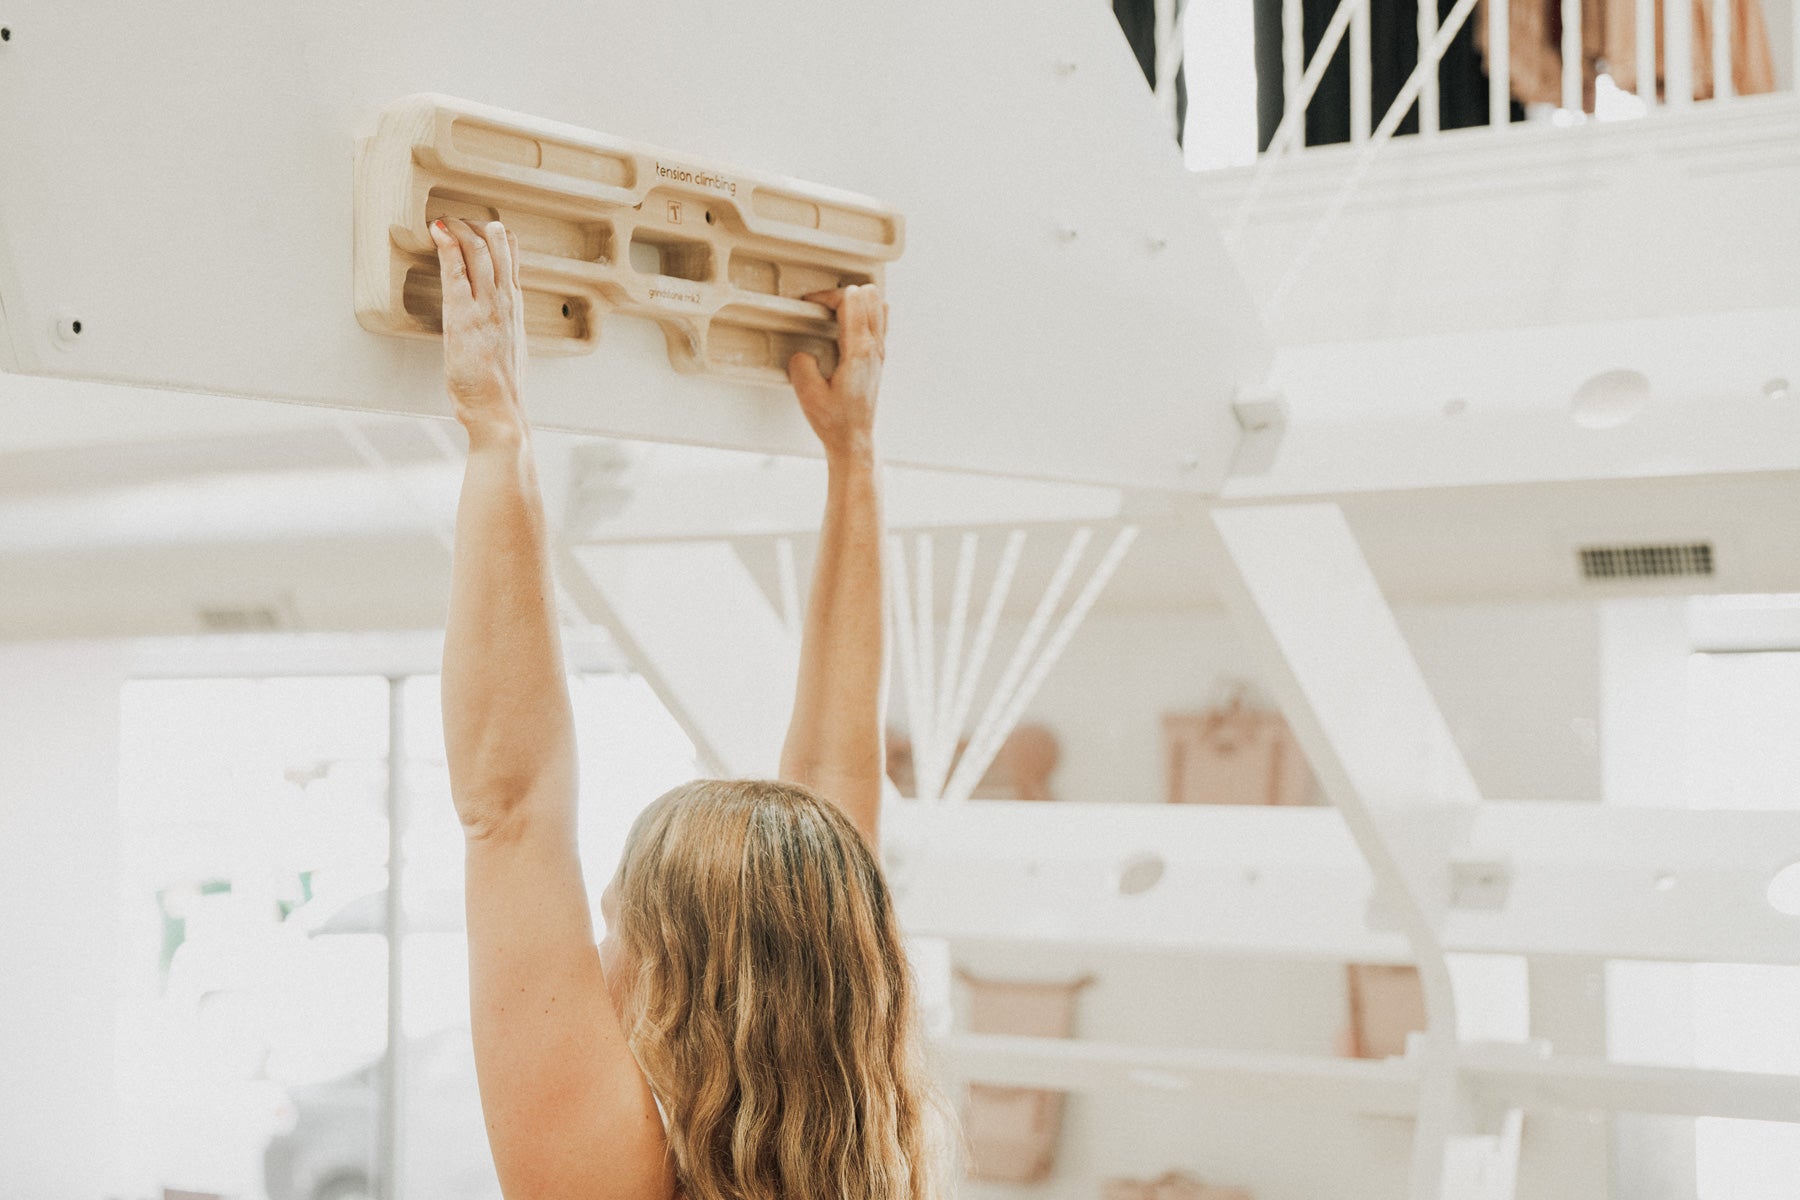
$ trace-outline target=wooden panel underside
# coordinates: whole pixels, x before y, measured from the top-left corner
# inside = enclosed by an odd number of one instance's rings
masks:
[[[444,216],[503,221],[518,237],[530,349],[545,354],[586,354],[598,343],[602,314],[611,310],[659,323],[675,369],[762,383],[784,383],[786,362],[797,350],[815,353],[828,373],[835,365],[836,325],[828,308],[802,298],[813,291],[883,280],[883,267],[903,250],[902,216],[872,200],[820,186],[700,164],[679,155],[580,129],[442,96],[420,95],[397,101],[358,150],[356,196],[356,309],[362,326],[377,332],[435,339],[441,331],[441,295],[429,223]]]

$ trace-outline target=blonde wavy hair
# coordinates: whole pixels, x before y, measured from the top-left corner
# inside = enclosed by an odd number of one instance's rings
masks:
[[[620,942],[633,971],[624,1011],[630,1044],[666,1114],[667,1134],[681,1193],[690,1200],[940,1200],[948,1131],[945,1109],[929,1080],[908,965],[880,863],[842,811],[803,787],[775,781],[702,781],[675,788],[648,807],[632,829],[615,884]]]

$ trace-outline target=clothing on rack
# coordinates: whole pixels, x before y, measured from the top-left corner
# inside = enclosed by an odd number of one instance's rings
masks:
[[[1315,786],[1310,766],[1281,713],[1249,707],[1240,696],[1201,713],[1173,713],[1163,715],[1169,803],[1305,805],[1313,802]]]
[[[1508,54],[1511,92],[1520,103],[1562,105],[1562,13],[1560,0],[1512,0],[1508,9]],[[1587,0],[1582,5],[1583,111],[1593,112],[1597,77],[1608,74],[1619,88],[1632,93],[1638,90],[1636,0]],[[1762,94],[1774,90],[1774,67],[1761,0],[1731,0],[1731,55],[1733,87],[1738,95]],[[1713,97],[1713,6],[1710,0],[1680,0],[1692,6],[1691,52],[1695,99]],[[1665,0],[1655,0],[1656,96],[1666,99],[1666,68],[1664,50]],[[1472,18],[1484,68],[1489,64],[1486,1],[1482,0]]]
[[[1061,1130],[1065,1092],[970,1083],[962,1119],[963,1133],[968,1149],[968,1173],[974,1179],[999,1182],[1030,1183],[1044,1180],[1052,1171]],[[1032,982],[986,979],[960,970],[956,973],[968,988],[970,1032],[1037,1037],[1072,1037],[1079,994],[1094,981],[1092,975],[1066,982]]]

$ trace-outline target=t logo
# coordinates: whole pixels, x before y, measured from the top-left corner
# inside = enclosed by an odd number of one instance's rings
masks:
[[[680,201],[674,200],[668,201],[668,222],[674,224],[680,224],[682,220],[681,205]]]

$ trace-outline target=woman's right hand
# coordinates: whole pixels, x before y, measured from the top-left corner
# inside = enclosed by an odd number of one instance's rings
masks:
[[[888,309],[877,286],[857,285],[808,295],[804,299],[824,304],[837,314],[839,329],[839,362],[829,382],[822,376],[816,356],[803,352],[793,355],[787,371],[805,416],[830,457],[873,453],[873,422],[885,352]]]
[[[434,221],[430,231],[438,252],[443,299],[443,325],[446,383],[458,418],[473,438],[490,433],[517,435],[526,428],[521,399],[526,350],[523,297],[518,283],[516,238],[497,221],[478,226],[457,218]]]

